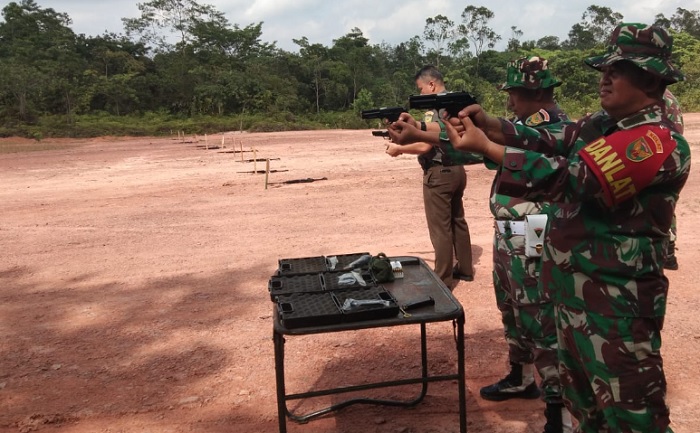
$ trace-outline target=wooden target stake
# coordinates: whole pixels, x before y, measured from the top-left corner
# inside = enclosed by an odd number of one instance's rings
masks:
[[[257,151],[254,147],[253,149],[253,155],[254,169],[253,173],[256,174],[257,174]]]
[[[268,189],[268,183],[270,168],[270,158],[266,159],[266,163],[265,180],[265,189]]]

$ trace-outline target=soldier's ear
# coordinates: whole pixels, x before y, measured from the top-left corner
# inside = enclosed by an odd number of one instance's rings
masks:
[[[535,99],[539,102],[541,102],[545,100],[545,94],[544,89],[540,88],[536,88],[538,89],[535,89],[535,95],[534,93]]]
[[[664,78],[658,75],[640,68],[627,62],[618,62],[626,66],[624,72],[630,82],[636,87],[652,98],[658,99],[659,91],[660,89],[664,89]],[[663,94],[663,90],[661,90],[660,94]]]
[[[644,73],[639,81],[639,85],[640,89],[646,93],[651,96],[657,96],[662,85],[662,78],[654,74],[648,73]]]

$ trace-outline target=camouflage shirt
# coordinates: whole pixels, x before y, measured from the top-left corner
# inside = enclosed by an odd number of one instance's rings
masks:
[[[675,124],[677,132],[683,135],[684,129],[684,123],[682,113],[679,102],[673,94],[667,89],[665,92],[663,97],[666,104],[666,114],[669,119]]]
[[[498,172],[493,181],[490,199],[490,209],[494,217],[498,219],[521,219],[526,215],[544,213],[549,204],[543,202],[534,202],[518,197],[514,197],[497,193],[496,188],[499,177]],[[563,126],[571,122],[568,117],[560,108],[556,107],[548,110],[542,109],[522,121],[515,122],[534,128],[543,128],[555,132],[560,131]],[[490,169],[498,169],[498,165],[476,153],[462,151],[457,149],[447,140],[441,140],[440,148],[454,161],[458,161],[462,164],[471,164],[482,162]]]
[[[664,252],[676,202],[690,171],[690,150],[687,141],[675,131],[671,121],[664,114],[664,106],[654,104],[618,122],[602,111],[565,126],[558,131],[531,128],[501,120],[507,147],[501,170],[498,192],[512,196],[520,196],[533,201],[554,201],[557,207],[551,215],[543,259],[542,275],[544,288],[554,301],[576,309],[593,311],[603,315],[622,317],[659,317],[665,314],[668,280],[663,274]]]
[[[522,219],[526,215],[544,213],[548,211],[549,205],[547,202],[537,201],[530,201],[520,197],[514,197],[507,195],[498,193],[497,188],[500,176],[500,172],[498,172],[493,181],[490,199],[490,208],[493,216],[498,219]],[[546,129],[552,132],[558,132],[567,124],[571,123],[567,115],[558,107],[548,110],[542,109],[522,121],[522,124],[530,127]],[[487,159],[485,161],[486,166],[492,169],[497,169],[498,165]]]

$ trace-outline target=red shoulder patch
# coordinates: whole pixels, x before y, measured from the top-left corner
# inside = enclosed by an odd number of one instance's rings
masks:
[[[669,130],[659,126],[643,125],[629,130],[619,131],[588,144],[577,153],[591,170],[599,181],[603,190],[605,200],[607,205],[614,205],[630,198],[649,185],[665,160],[678,145],[671,137]]]

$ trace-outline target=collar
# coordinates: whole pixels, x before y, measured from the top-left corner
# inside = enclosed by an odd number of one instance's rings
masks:
[[[615,125],[621,130],[631,129],[638,126],[646,124],[657,124],[662,121],[664,112],[664,107],[662,107],[661,103],[656,102],[627,117],[618,121]]]

